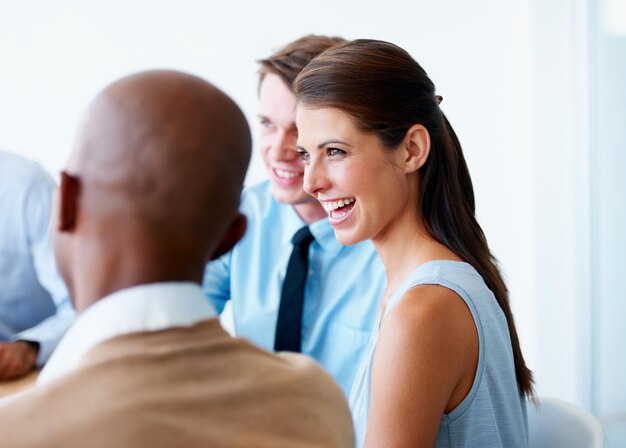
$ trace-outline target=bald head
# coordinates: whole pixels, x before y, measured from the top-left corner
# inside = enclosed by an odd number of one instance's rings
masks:
[[[202,215],[211,215],[219,211],[232,214],[236,209],[250,155],[250,133],[242,113],[233,101],[218,89],[200,78],[174,71],[152,71],[131,76],[116,82],[104,90],[90,106],[77,141],[76,154],[68,168],[80,174],[84,183],[94,184],[94,194],[98,193],[97,210],[113,213],[118,209],[154,224],[175,219],[202,219]]]
[[[59,259],[60,266],[67,265],[64,275],[77,282],[78,263],[92,265],[98,270],[98,260],[106,259],[108,255],[124,258],[130,264],[152,264],[149,268],[136,267],[137,271],[161,272],[160,276],[184,277],[185,265],[195,263],[194,272],[203,268],[202,262],[216,249],[236,217],[242,187],[249,160],[251,143],[249,129],[243,114],[234,102],[216,87],[195,76],[173,71],[150,71],[126,77],[107,87],[92,103],[83,121],[74,150],[62,180],[70,194],[75,189],[76,213],[65,216],[62,202],[60,231],[72,235],[60,235],[58,246],[69,245],[74,253],[67,256],[69,263]],[[61,202],[66,201],[66,212],[71,196],[61,188]],[[64,237],[75,237],[72,242],[64,241]],[[57,252],[65,252],[66,247],[58,247]]]

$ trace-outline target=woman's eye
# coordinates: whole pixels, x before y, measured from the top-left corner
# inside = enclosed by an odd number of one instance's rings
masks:
[[[327,155],[331,157],[335,157],[339,156],[340,157],[346,155],[346,152],[338,148],[334,148],[330,147],[332,148],[327,148]]]

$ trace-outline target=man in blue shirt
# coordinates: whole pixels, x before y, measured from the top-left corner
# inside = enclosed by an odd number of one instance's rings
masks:
[[[246,190],[242,196],[241,210],[248,218],[248,230],[243,239],[227,254],[207,266],[204,282],[204,291],[221,314],[227,301],[231,299],[235,333],[267,349],[274,349],[282,287],[293,246],[291,239],[298,230],[307,224],[314,238],[309,248],[301,326],[301,352],[312,356],[330,372],[347,396],[359,360],[366,347],[385,283],[383,266],[370,242],[365,242],[350,246],[341,246],[336,240],[326,212],[318,202],[302,190],[303,166],[296,151],[295,100],[291,87],[293,80],[311,59],[326,49],[339,43],[344,39],[319,36],[306,36],[295,41],[260,62],[259,113],[261,132],[259,140],[261,154],[270,179]]]
[[[15,155],[0,151],[0,380],[20,376],[46,361],[62,336],[73,321],[74,317],[65,286],[57,272],[53,257],[49,234],[50,205],[54,182],[46,172],[36,164]]]

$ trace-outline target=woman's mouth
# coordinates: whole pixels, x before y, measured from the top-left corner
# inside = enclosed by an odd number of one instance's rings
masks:
[[[339,200],[327,201],[320,201],[323,207],[328,214],[330,223],[333,225],[337,225],[344,221],[351,213],[354,208],[356,200],[355,198],[344,198]]]

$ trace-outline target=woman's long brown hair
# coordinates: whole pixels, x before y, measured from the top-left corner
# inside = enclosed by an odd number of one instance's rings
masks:
[[[533,397],[533,384],[532,373],[525,364],[509,303],[508,291],[498,268],[496,260],[490,252],[485,236],[475,217],[475,203],[472,182],[459,140],[439,105],[441,97],[436,96],[434,85],[420,65],[404,50],[391,43],[371,40],[355,40],[326,50],[307,65],[294,81],[294,90],[299,104],[316,107],[331,107],[339,109],[350,115],[361,130],[377,135],[385,148],[392,150],[399,146],[411,126],[418,124],[425,126],[431,137],[431,149],[427,160],[420,170],[419,215],[431,235],[476,269],[495,296],[506,318],[511,340],[518,386],[525,396]]]

